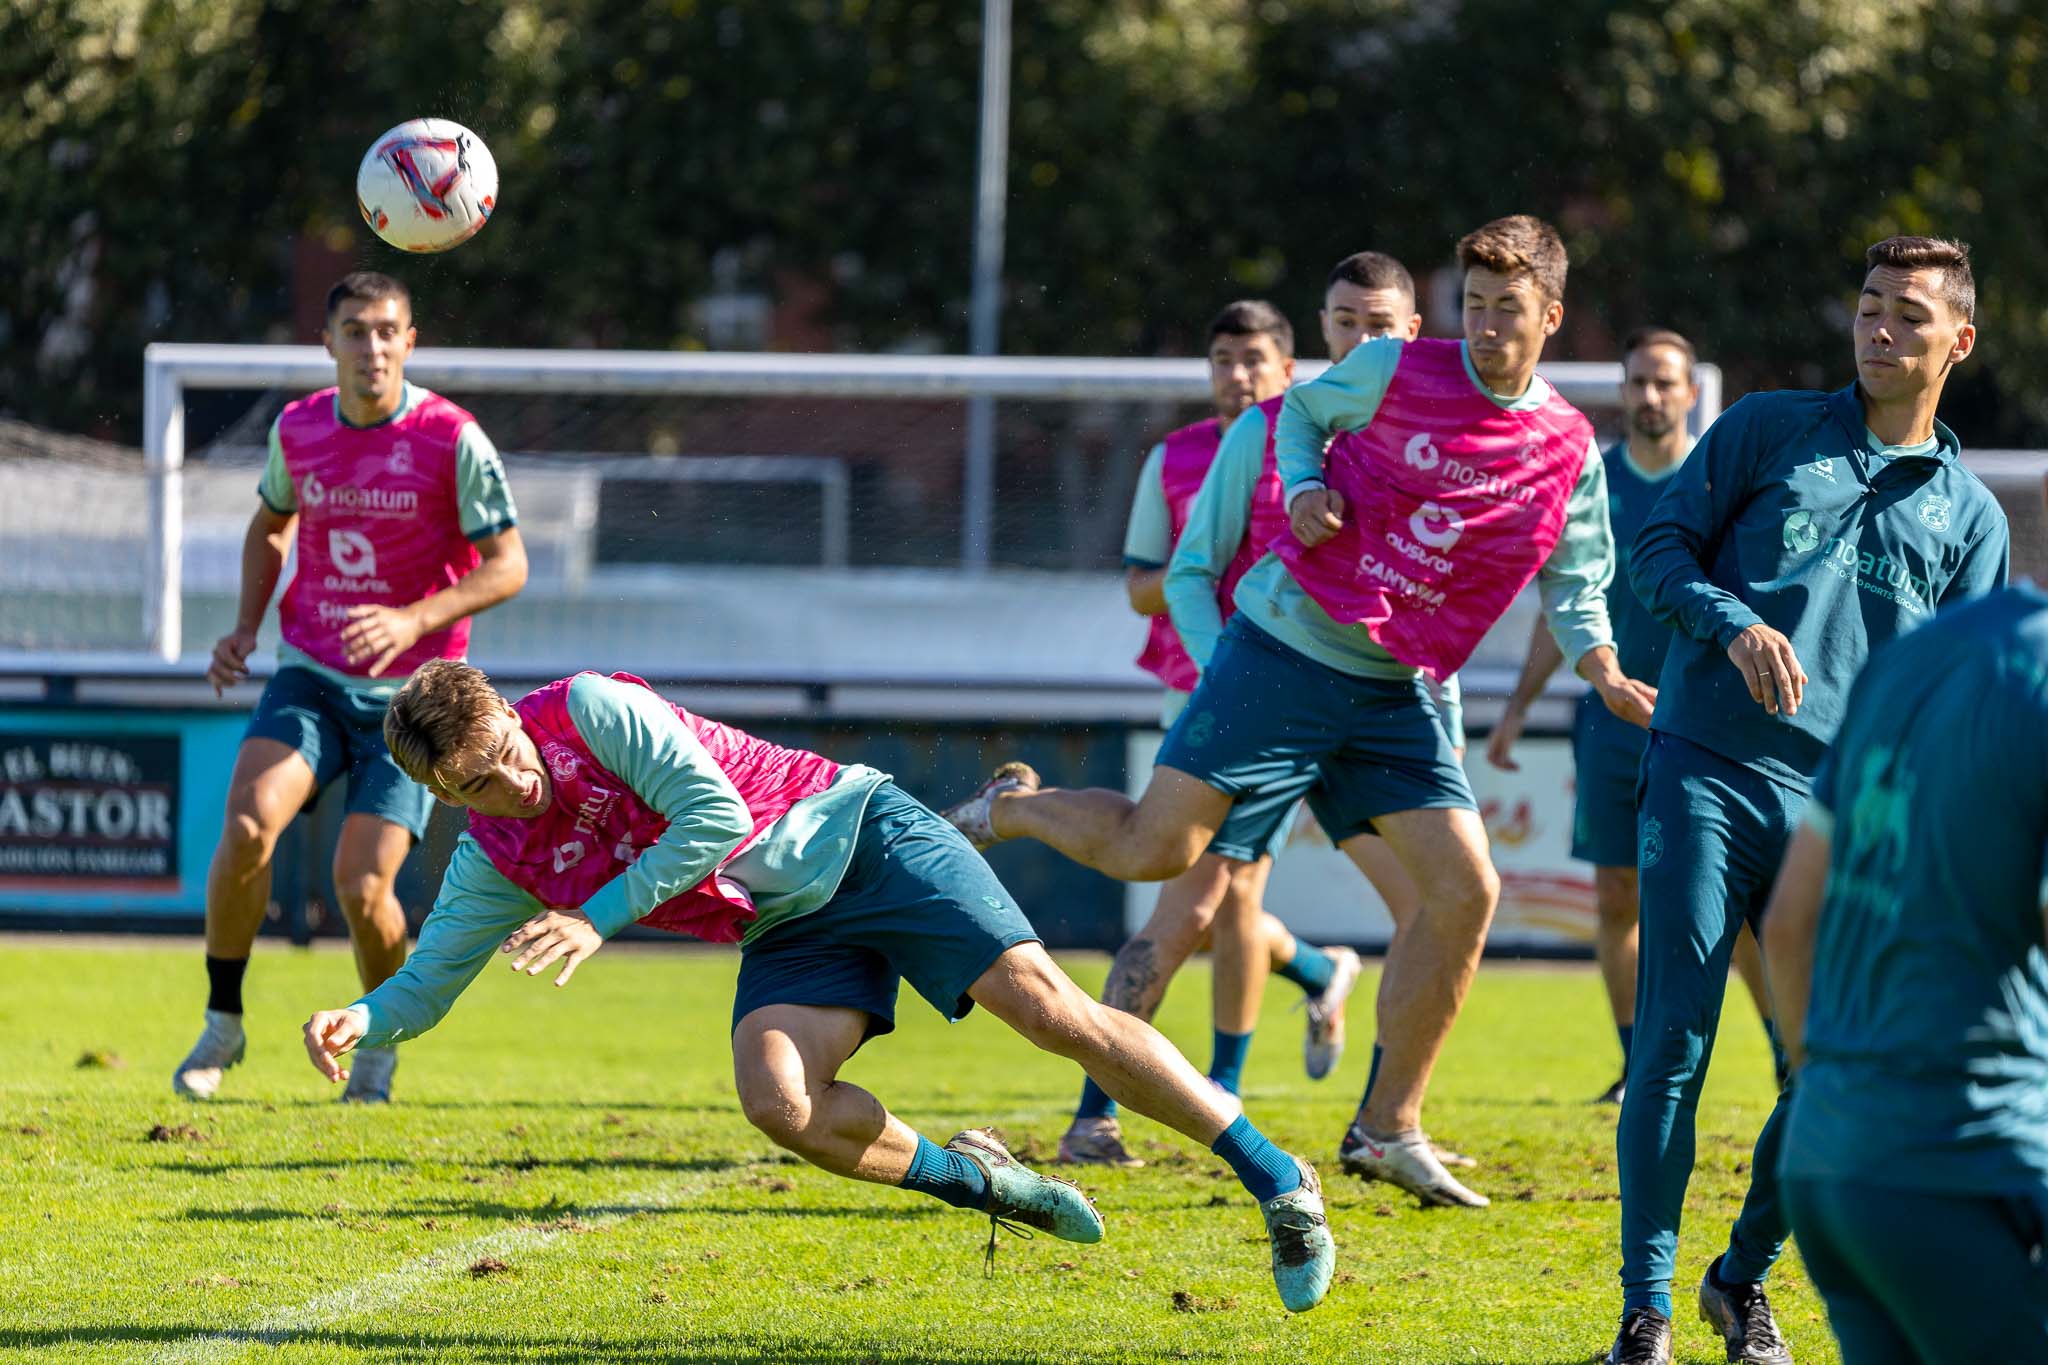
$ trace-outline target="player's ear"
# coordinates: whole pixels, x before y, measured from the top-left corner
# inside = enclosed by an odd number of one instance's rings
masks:
[[[1545,305],[1543,317],[1543,334],[1547,337],[1555,334],[1560,328],[1564,312],[1561,300],[1552,300]]]
[[[1955,342],[1950,351],[1949,361],[1951,365],[1958,363],[1969,356],[1974,350],[1977,332],[1973,322],[1965,322],[1960,329]]]

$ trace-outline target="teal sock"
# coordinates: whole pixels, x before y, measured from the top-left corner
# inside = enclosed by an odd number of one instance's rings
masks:
[[[900,1183],[901,1187],[927,1194],[958,1208],[980,1210],[988,1207],[989,1183],[981,1167],[964,1155],[946,1150],[920,1135],[908,1171]]]
[[[1301,1183],[1300,1167],[1294,1158],[1270,1142],[1241,1114],[1222,1132],[1210,1149],[1229,1164],[1247,1190],[1261,1203],[1298,1188]]]
[[[1381,1068],[1384,1054],[1383,1046],[1377,1042],[1373,1046],[1367,1083],[1359,1106],[1362,1111],[1369,1102]]]
[[[1626,1075],[1632,1051],[1633,1025],[1619,1025],[1617,1029],[1620,1045],[1623,1056],[1623,1074]]]
[[[1308,995],[1320,995],[1330,984],[1334,971],[1334,960],[1319,948],[1295,938],[1295,954],[1290,961],[1275,969],[1276,974],[1298,986]]]
[[[1667,1289],[1663,1291],[1625,1291],[1622,1313],[1625,1315],[1640,1308],[1652,1308],[1662,1314],[1667,1320],[1671,1319],[1673,1311],[1671,1295]]]
[[[1075,1115],[1076,1119],[1115,1117],[1117,1110],[1116,1102],[1091,1079],[1085,1079],[1082,1094]]]
[[[1252,1036],[1250,1032],[1238,1034],[1215,1030],[1213,1036],[1212,1062],[1208,1074],[1210,1079],[1235,1096],[1241,1089],[1241,1077]]]

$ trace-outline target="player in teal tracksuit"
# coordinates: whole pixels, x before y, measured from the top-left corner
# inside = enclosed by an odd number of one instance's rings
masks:
[[[1905,1365],[2048,1360],[2048,970],[2044,941],[2044,852],[2048,852],[2048,595],[2027,584],[1943,613],[1935,623],[1879,653],[1856,684],[1765,918],[1770,972],[1789,1048],[1805,1055],[1784,1138],[1783,1192],[1810,1276],[1824,1297],[1847,1365]]]
[[[1670,1289],[1684,1195],[1694,1158],[1694,1116],[1739,927],[1756,924],[1822,753],[1835,734],[1850,685],[1873,648],[1927,621],[1939,604],[1979,595],[2005,582],[2008,554],[2007,521],[1987,489],[1959,464],[1956,437],[1933,417],[1945,376],[1974,346],[1974,294],[1964,249],[1929,239],[1895,238],[1872,247],[1854,331],[1859,382],[1832,393],[1797,391],[1749,395],[1711,426],[1651,513],[1631,552],[1631,583],[1653,614],[1678,628],[1664,665],[1642,776],[1637,845],[1641,906],[1636,1023],[1618,1135],[1624,1309],[1615,1365],[1651,1365],[1670,1360]],[[1758,1139],[1750,1191],[1726,1254],[1711,1263],[1700,1285],[1701,1312],[1725,1336],[1730,1361],[1790,1362],[1761,1286],[1788,1233],[1775,1178],[1783,1098]]]

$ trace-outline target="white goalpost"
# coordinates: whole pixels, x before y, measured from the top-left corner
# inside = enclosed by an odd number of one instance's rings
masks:
[[[859,399],[924,403],[991,399],[1073,404],[1146,404],[1166,411],[1208,400],[1207,366],[1203,360],[842,354],[815,355],[574,350],[513,350],[427,347],[416,351],[407,364],[407,377],[434,390],[460,395],[496,394],[776,400]],[[187,408],[193,394],[225,390],[299,393],[332,385],[335,364],[322,348],[307,346],[156,343],[144,355],[144,475],[148,545],[142,566],[142,657],[173,664],[186,654],[183,606],[186,551]],[[821,565],[828,568],[846,564],[846,473],[832,461],[793,453],[786,456],[711,456],[649,466],[649,477],[683,477],[813,481],[824,499]],[[1545,364],[1540,371],[1568,399],[1584,407],[1612,409],[1617,403],[1622,367],[1610,362]],[[977,575],[991,565],[992,511],[986,498],[966,498],[958,508],[960,554],[948,568]],[[646,452],[616,449],[584,464],[582,478],[564,498],[582,506],[566,515],[588,521],[595,479],[624,472],[621,463]],[[957,474],[966,489],[993,487],[1002,444],[961,443]],[[1714,365],[1698,367],[1701,398],[1690,422],[1699,431],[1721,410],[1721,373]],[[1302,361],[1297,377],[1309,379],[1326,367],[1322,361]],[[1103,488],[1098,495],[1124,505],[1128,488]],[[532,501],[514,483],[524,517]]]

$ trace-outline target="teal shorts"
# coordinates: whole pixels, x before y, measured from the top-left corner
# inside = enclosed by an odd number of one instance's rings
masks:
[[[974,1007],[967,990],[1012,946],[1040,940],[1028,920],[985,861],[956,829],[892,783],[885,782],[871,795],[846,873],[836,894],[817,910],[776,923],[744,943],[732,1017],[733,1028],[752,1011],[773,1005],[850,1008],[868,1014],[867,1038],[892,1031],[899,981],[905,980],[950,1022],[964,1017]]]
[[[388,699],[357,692],[311,669],[290,665],[280,668],[265,687],[243,737],[275,740],[301,753],[316,777],[316,793],[345,774],[348,780],[345,813],[370,815],[407,829],[416,840],[424,835],[434,802],[430,792],[399,769],[385,746],[382,725]]]
[[[1615,717],[1594,693],[1581,698],[1575,713],[1572,740],[1575,774],[1575,802],[1571,856],[1595,866],[1635,868],[1637,861],[1637,788],[1649,732]]]
[[[1304,800],[1334,844],[1371,831],[1376,818],[1408,809],[1477,808],[1472,791],[1435,705],[1419,676],[1396,680],[1362,677],[1329,667],[1279,642],[1238,614],[1232,617],[1200,682],[1154,760],[1232,796],[1235,803],[1209,850],[1248,862],[1264,854],[1298,801]]]

